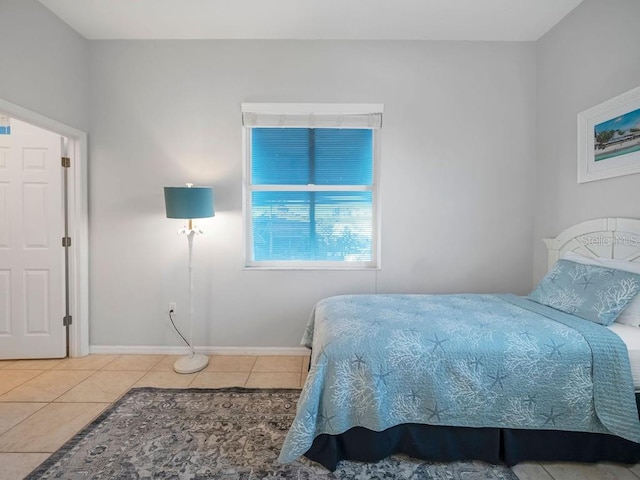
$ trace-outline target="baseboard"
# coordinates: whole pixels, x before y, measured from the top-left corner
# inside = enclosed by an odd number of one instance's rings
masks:
[[[310,353],[310,349],[303,347],[203,347],[195,346],[196,352],[208,355],[258,355],[263,356],[274,355],[297,356],[308,356]],[[173,346],[134,346],[90,345],[89,350],[90,354],[154,354],[177,355],[184,355],[188,353],[187,347]]]

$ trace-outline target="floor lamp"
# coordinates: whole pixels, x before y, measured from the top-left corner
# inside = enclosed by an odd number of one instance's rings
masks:
[[[192,183],[184,187],[164,187],[166,214],[167,218],[188,219],[188,226],[181,229],[178,233],[187,235],[189,250],[188,270],[189,274],[189,340],[188,344],[190,349],[189,355],[179,358],[174,365],[174,370],[178,373],[188,374],[202,370],[209,364],[209,357],[195,352],[193,346],[193,277],[192,266],[193,240],[196,234],[202,234],[201,230],[193,225],[193,219],[211,217],[215,216],[213,188],[209,187],[193,187]]]

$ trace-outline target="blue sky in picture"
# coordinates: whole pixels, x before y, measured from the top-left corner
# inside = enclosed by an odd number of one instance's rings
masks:
[[[634,127],[640,128],[640,108],[620,116],[599,124],[594,127],[596,133],[609,130],[627,130]]]

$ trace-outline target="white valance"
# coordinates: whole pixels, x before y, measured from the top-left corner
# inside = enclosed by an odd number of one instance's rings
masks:
[[[340,128],[363,129],[379,129],[382,125],[383,104],[314,104],[280,103],[242,103],[242,126],[247,127],[278,128]]]

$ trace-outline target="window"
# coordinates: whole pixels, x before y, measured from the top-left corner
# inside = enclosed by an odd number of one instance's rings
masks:
[[[374,268],[379,265],[376,151],[376,129],[380,127],[382,108],[378,105],[357,105],[243,104],[243,119],[245,138],[245,212],[247,248],[247,267],[298,268]]]
[[[11,133],[10,118],[7,116],[0,113],[0,135],[10,135]]]

